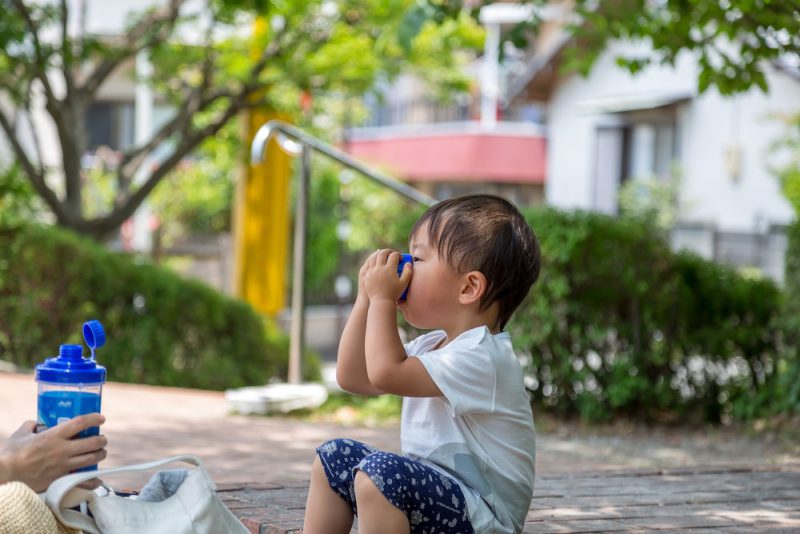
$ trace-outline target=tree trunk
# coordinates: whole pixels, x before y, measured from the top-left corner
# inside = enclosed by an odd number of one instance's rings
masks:
[[[47,108],[55,122],[62,154],[62,169],[64,174],[65,196],[62,202],[63,212],[58,218],[59,224],[69,227],[82,233],[81,229],[84,222],[82,200],[82,178],[81,159],[86,150],[87,142],[86,118],[87,104],[84,99],[73,94],[67,96],[64,101],[56,102],[49,102]]]

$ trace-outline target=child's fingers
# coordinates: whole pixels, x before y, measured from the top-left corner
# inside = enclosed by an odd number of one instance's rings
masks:
[[[401,257],[399,252],[395,251],[390,251],[386,259],[386,264],[389,265],[393,265],[395,266],[399,264],[400,258]]]
[[[377,249],[368,255],[365,260],[363,264],[364,267],[368,267],[375,264],[375,259],[379,253],[381,249]]]
[[[377,264],[379,263],[379,259],[382,251],[384,249],[377,249],[377,250],[373,252],[370,256],[368,260],[368,265],[369,267],[373,267]]]
[[[393,264],[396,266],[399,262],[399,253],[390,249],[383,249],[379,258],[379,265],[389,265]]]
[[[412,276],[412,265],[409,261],[408,263],[404,264],[401,274],[399,278],[405,288],[410,281]]]

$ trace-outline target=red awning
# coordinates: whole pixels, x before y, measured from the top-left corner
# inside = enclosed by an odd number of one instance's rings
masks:
[[[394,134],[388,129],[384,129],[378,134],[375,129],[365,129],[352,138],[345,148],[352,156],[378,166],[397,176],[410,181],[472,181],[544,184],[546,175],[546,140],[544,135],[530,132],[518,133],[472,131],[466,125],[461,132],[427,133],[423,131],[412,133],[405,131]]]

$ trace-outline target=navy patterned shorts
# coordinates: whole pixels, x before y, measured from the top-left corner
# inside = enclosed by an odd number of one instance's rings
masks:
[[[346,439],[334,439],[316,449],[331,487],[351,506],[353,513],[357,515],[354,482],[356,469],[366,473],[389,502],[407,515],[412,534],[445,533],[472,534],[473,530],[462,491],[455,480],[423,464],[399,455],[381,451],[357,441]]]

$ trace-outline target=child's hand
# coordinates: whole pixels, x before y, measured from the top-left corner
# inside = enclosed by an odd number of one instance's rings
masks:
[[[387,249],[382,249],[371,254],[362,267],[359,276],[360,283],[363,275],[365,289],[370,301],[377,300],[389,300],[393,302],[397,302],[405,289],[409,285],[412,274],[412,268],[410,262],[404,266],[401,276],[397,276],[397,268],[401,257],[400,253]]]
[[[376,255],[379,251],[379,250],[370,254],[367,258],[364,263],[361,267],[359,271],[358,278],[358,289],[357,300],[363,299],[369,302],[369,297],[367,293],[366,286],[366,274],[368,265],[371,258]]]

